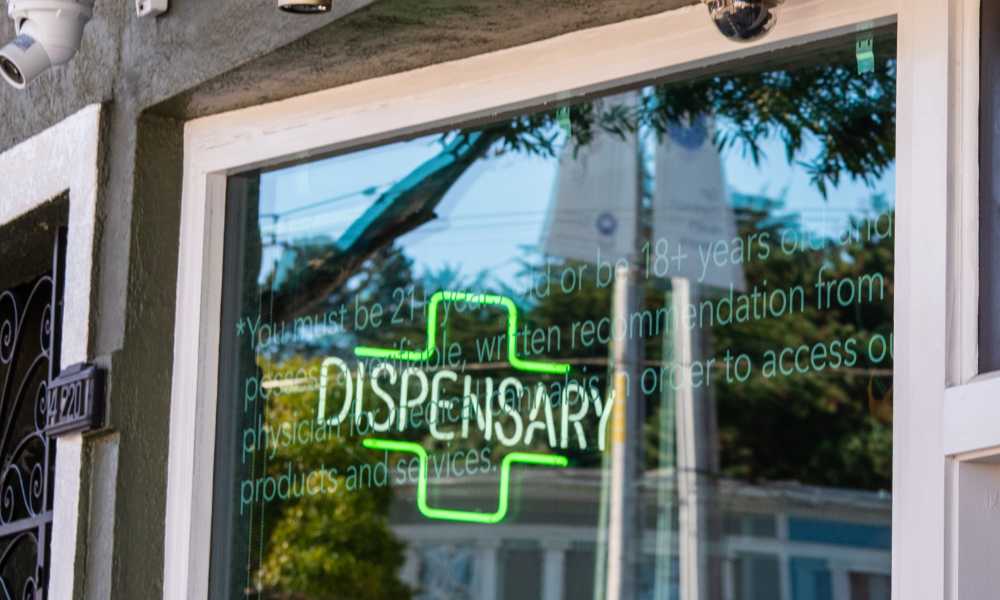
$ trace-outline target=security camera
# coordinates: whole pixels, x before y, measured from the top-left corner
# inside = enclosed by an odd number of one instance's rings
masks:
[[[777,19],[777,10],[784,0],[702,0],[707,5],[710,17],[721,33],[730,40],[742,42],[751,41],[762,37],[774,27]]]
[[[67,63],[76,53],[80,46],[84,27],[92,16],[94,0],[8,0],[8,13],[15,23],[16,38],[0,50],[0,75],[17,89],[22,89],[50,67]]]
[[[278,6],[281,10],[292,13],[303,14],[309,14],[326,13],[330,11],[332,7],[332,0],[278,0]]]

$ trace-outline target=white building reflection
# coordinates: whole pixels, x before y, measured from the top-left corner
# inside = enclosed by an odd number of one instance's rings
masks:
[[[391,519],[395,533],[407,543],[407,561],[402,578],[417,590],[419,600],[599,600],[603,598],[602,538],[601,519],[601,469],[531,470],[513,474],[510,515],[498,525],[473,525],[427,519],[416,510],[416,486],[396,486]],[[718,497],[709,511],[719,528],[718,543],[710,545],[711,562],[719,580],[710,587],[719,600],[888,600],[890,596],[891,497],[887,494],[784,483],[750,484],[724,478],[717,482]],[[642,600],[693,600],[680,594],[677,516],[683,497],[658,506],[664,490],[677,490],[672,472],[645,472],[641,485],[643,534],[638,597]],[[432,479],[428,490],[430,505],[472,509],[496,502],[497,479],[478,476],[453,479]],[[656,530],[662,514],[670,511],[673,526],[666,536]],[[675,540],[669,547],[658,547],[657,540]]]

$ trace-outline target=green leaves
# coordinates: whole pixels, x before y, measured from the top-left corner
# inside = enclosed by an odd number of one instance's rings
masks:
[[[883,58],[875,72],[860,78],[851,63],[847,60],[786,69],[711,76],[703,79],[655,86],[650,93],[637,93],[633,102],[617,96],[519,117],[488,127],[487,131],[499,138],[494,153],[521,152],[550,157],[556,156],[558,132],[564,129],[568,109],[570,142],[577,148],[590,144],[597,129],[623,138],[645,126],[663,136],[669,127],[684,123],[694,116],[705,114],[715,117],[717,130],[714,142],[721,149],[736,148],[757,164],[764,158],[760,141],[776,137],[784,143],[786,159],[804,166],[813,184],[824,196],[846,176],[872,185],[892,166],[895,154],[895,58]],[[800,156],[810,138],[819,143],[820,151],[814,156]]]

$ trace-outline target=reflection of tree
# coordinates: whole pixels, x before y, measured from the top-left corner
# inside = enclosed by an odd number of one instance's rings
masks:
[[[767,284],[768,289],[786,289],[800,284],[805,290],[807,310],[767,319],[706,329],[719,365],[725,351],[750,354],[756,374],[745,382],[726,383],[721,372],[714,373],[713,384],[718,403],[722,474],[746,480],[792,480],[811,484],[860,489],[889,489],[891,478],[891,357],[877,364],[866,359],[867,344],[875,334],[891,335],[893,284],[893,239],[860,239],[843,246],[829,240],[814,243],[818,247],[786,255],[774,247],[769,260],[750,262],[744,266],[748,286]],[[854,367],[765,379],[760,374],[765,350],[849,338],[858,339],[858,362]],[[610,314],[612,287],[599,289],[590,284],[574,294],[571,302],[561,293],[540,300],[526,312],[526,320],[536,327],[558,326],[567,340],[574,323]],[[884,274],[886,296],[879,300],[817,310],[814,283],[820,266],[825,264],[824,280]],[[775,218],[769,208],[747,208],[738,210],[738,225],[744,240],[750,234],[770,233],[772,241],[780,239],[781,230],[796,225]],[[602,361],[607,361],[608,347],[597,345],[571,353],[580,362],[593,361],[591,372],[600,371]],[[653,467],[657,456],[658,415],[647,417],[647,457]],[[646,285],[644,309],[654,311],[663,306],[662,282],[653,281]],[[660,365],[663,341],[659,336],[645,339],[646,365]],[[593,451],[574,456],[577,464],[594,464]],[[856,229],[867,232],[868,220],[854,221]],[[658,391],[646,400],[655,405]],[[710,298],[713,290],[705,288],[705,295]]]
[[[829,62],[761,72],[756,71],[657,86],[634,105],[601,101],[579,103],[569,108],[570,142],[580,147],[590,143],[597,129],[620,135],[647,126],[662,136],[669,127],[701,113],[713,114],[717,120],[716,143],[721,147],[737,146],[757,161],[762,155],[760,143],[773,135],[783,140],[788,160],[798,160],[810,173],[814,184],[823,194],[845,176],[873,184],[894,160],[895,92],[895,59],[886,57],[873,74],[863,78],[854,75],[853,55],[831,56]],[[285,320],[322,308],[369,259],[395,239],[436,218],[435,210],[446,194],[473,163],[488,156],[512,152],[554,157],[560,147],[560,110],[549,110],[512,118],[485,126],[452,131],[441,136],[441,151],[384,192],[322,256],[315,256],[299,274],[299,285],[287,288],[292,297],[278,294],[275,299],[276,319]],[[799,156],[807,139],[817,140],[822,148],[817,156],[802,161]]]
[[[307,495],[267,505],[263,522],[267,530],[266,551],[261,562],[259,582],[270,600],[407,600],[412,592],[399,580],[397,573],[403,562],[403,545],[388,528],[388,506],[392,494],[386,487],[366,487],[349,491],[346,478],[349,466],[370,462],[372,457],[360,447],[358,438],[345,429],[325,441],[304,445],[282,446],[268,463],[268,473],[276,478],[289,472],[308,473],[320,469],[338,469],[336,492],[327,494]],[[316,394],[312,390],[278,395],[272,399],[267,414],[267,423],[273,428],[314,420],[316,413]],[[294,358],[266,369],[290,370],[318,368],[319,359],[307,361]]]
[[[880,179],[895,158],[895,60],[887,58],[870,78],[857,77],[851,63],[819,65],[787,70],[755,72],[737,76],[719,76],[692,83],[660,86],[642,116],[660,132],[686,115],[707,112],[720,118],[716,142],[721,147],[739,147],[757,163],[761,157],[760,141],[775,136],[783,141],[789,162],[798,160],[810,175],[813,183],[825,197],[829,186],[836,187],[844,175],[871,185]],[[816,156],[802,160],[798,156],[809,137],[820,142],[820,151]]]
[[[828,241],[822,248],[789,255],[775,251],[767,261],[748,264],[745,268],[749,285],[766,281],[771,289],[801,285],[805,289],[807,310],[776,319],[737,324],[712,330],[714,347],[750,355],[756,368],[753,376],[743,383],[718,381],[721,463],[725,474],[747,480],[794,480],[811,484],[864,489],[889,490],[891,479],[891,357],[877,364],[867,359],[868,341],[878,333],[888,338],[892,327],[893,269],[893,239],[857,240],[843,247]],[[765,350],[846,339],[851,337],[858,339],[858,362],[853,367],[767,379],[760,374]],[[884,274],[886,284],[886,299],[816,310],[815,283],[819,266],[827,264],[823,280]],[[741,214],[743,232],[777,232],[777,227],[764,224],[768,214],[748,209]],[[868,221],[858,221],[863,231]]]

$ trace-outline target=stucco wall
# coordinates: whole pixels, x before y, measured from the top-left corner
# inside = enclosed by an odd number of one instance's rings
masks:
[[[534,41],[580,29],[652,14],[687,4],[690,0],[394,0],[338,0],[333,16],[307,17],[278,13],[274,0],[171,0],[171,11],[159,19],[138,19],[131,0],[98,0],[80,52],[69,65],[49,71],[22,93],[0,85],[0,151],[7,149],[93,103],[108,103],[99,158],[102,177],[98,216],[89,355],[109,369],[109,425],[116,433],[93,438],[88,453],[116,456],[118,477],[111,494],[107,481],[90,481],[90,529],[111,527],[114,541],[109,585],[97,585],[86,577],[104,577],[106,560],[84,560],[88,573],[77,580],[77,597],[152,598],[162,597],[163,539],[170,387],[184,120]],[[12,22],[0,18],[0,43],[13,37]],[[84,539],[79,552],[88,551]]]

